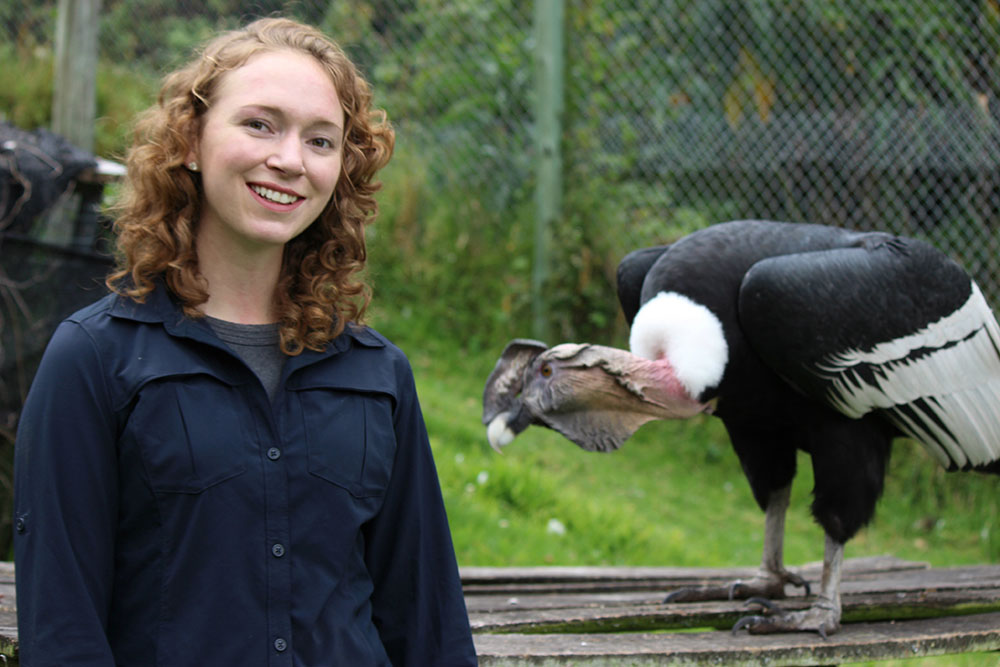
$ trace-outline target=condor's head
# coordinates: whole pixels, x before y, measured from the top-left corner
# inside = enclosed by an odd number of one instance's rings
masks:
[[[710,409],[704,396],[720,382],[727,360],[727,348],[719,321],[706,309],[677,294],[661,294],[645,304],[633,322],[630,346],[634,352],[599,345],[567,343],[550,348],[537,341],[516,338],[507,345],[486,383],[483,401],[483,419],[491,446],[498,451],[533,423],[556,430],[584,449],[594,451],[615,450],[642,425],[650,420],[687,418]]]

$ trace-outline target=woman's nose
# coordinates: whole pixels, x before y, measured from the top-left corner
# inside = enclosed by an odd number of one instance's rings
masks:
[[[297,135],[290,134],[281,139],[275,150],[264,163],[267,167],[280,171],[290,176],[299,176],[305,173],[302,145]]]

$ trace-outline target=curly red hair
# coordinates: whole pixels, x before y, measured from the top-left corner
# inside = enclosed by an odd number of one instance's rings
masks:
[[[208,299],[206,284],[199,271],[195,243],[195,227],[201,211],[200,178],[185,168],[184,162],[199,131],[200,123],[224,74],[243,65],[253,55],[262,51],[295,50],[315,57],[332,78],[345,114],[342,171],[332,198],[318,218],[303,233],[286,244],[274,302],[280,318],[281,347],[286,354],[295,355],[305,349],[322,350],[327,343],[341,333],[348,322],[362,322],[371,297],[369,286],[357,276],[366,263],[365,227],[378,214],[374,194],[381,185],[373,177],[391,159],[395,134],[383,111],[372,107],[371,88],[341,48],[315,29],[285,18],[260,19],[237,31],[224,33],[207,44],[197,59],[165,77],[157,103],[138,118],[134,143],[127,157],[127,180],[115,209],[118,263],[106,283],[115,292],[142,302],[161,277],[189,316],[200,317],[198,306]]]

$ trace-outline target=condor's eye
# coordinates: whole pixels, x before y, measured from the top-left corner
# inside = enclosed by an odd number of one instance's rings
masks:
[[[542,376],[547,378],[551,376],[553,372],[551,365],[545,362],[540,368],[540,373]]]

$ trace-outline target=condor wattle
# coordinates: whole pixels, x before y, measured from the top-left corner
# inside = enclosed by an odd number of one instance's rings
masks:
[[[841,612],[839,591],[844,544],[871,519],[882,488],[892,439],[904,435],[919,441],[948,469],[1000,473],[1000,328],[978,287],[962,268],[928,244],[913,239],[809,224],[735,220],[698,231],[671,245],[634,251],[623,260],[618,271],[619,300],[631,327],[630,352],[594,345],[565,344],[550,348],[536,341],[512,341],[485,385],[483,418],[491,444],[499,449],[533,423],[553,428],[587,450],[617,449],[639,426],[653,419],[682,418],[707,410],[722,419],[757,502],[766,513],[764,551],[758,576],[725,587],[676,590],[668,601],[703,600],[738,596],[758,599],[783,597],[785,584],[805,585],[783,566],[784,519],[796,466],[796,449],[811,456],[815,482],[812,513],[826,534],[822,588],[809,610],[745,617],[735,626],[755,632],[810,630],[826,634],[838,630]]]

